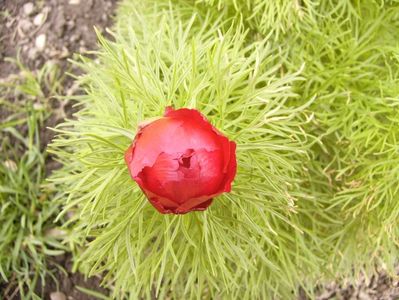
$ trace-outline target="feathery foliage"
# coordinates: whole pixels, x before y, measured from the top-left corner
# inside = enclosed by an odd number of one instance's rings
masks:
[[[303,26],[303,31],[296,34],[296,40],[287,43],[291,53],[284,58],[287,69],[306,63],[302,75],[306,78],[296,88],[304,97],[317,96],[311,108],[315,113],[318,126],[305,129],[320,137],[325,151],[312,151],[322,171],[319,175],[327,179],[332,196],[326,208],[345,223],[331,233],[331,263],[336,276],[349,276],[354,273],[350,266],[357,272],[363,268],[372,269],[378,264],[392,269],[397,255],[397,243],[398,239],[397,222],[399,192],[398,187],[399,181],[398,154],[399,120],[398,102],[399,90],[399,63],[398,59],[399,47],[399,6],[389,1],[379,4],[362,0],[355,9],[348,12],[345,8],[333,9],[328,4],[319,8],[317,17]]]
[[[287,1],[198,1],[207,3],[126,0],[121,4],[111,41],[99,36],[101,48],[95,61],[83,58],[78,63],[87,73],[79,79],[86,93],[76,98],[81,108],[76,117],[55,129],[59,133],[51,149],[65,166],[51,179],[65,194],[66,204],[64,212],[73,211],[74,216],[67,225],[71,230],[67,242],[74,248],[78,258],[77,266],[90,276],[106,271],[105,282],[113,287],[115,297],[174,298],[266,299],[276,296],[286,299],[292,298],[300,285],[311,295],[315,284],[329,278],[344,276],[354,278],[363,270],[371,270],[377,265],[392,268],[397,252],[398,174],[398,37],[399,11],[396,2],[347,1],[318,3]],[[129,176],[123,157],[141,121],[161,115],[167,105],[199,109],[212,123],[237,144],[238,172],[231,193],[219,196],[208,210],[180,216],[161,215],[155,211]]]
[[[71,222],[75,231],[70,240],[71,245],[79,247],[87,237],[90,241],[78,260],[90,276],[109,269],[106,276],[114,285],[115,295],[122,296],[126,291],[133,298],[155,294],[162,298],[167,294],[178,298],[187,293],[191,298],[210,297],[256,297],[275,293],[269,286],[281,286],[289,295],[298,275],[295,270],[297,262],[306,266],[307,254],[313,261],[315,254],[308,251],[306,231],[311,230],[300,223],[296,215],[296,200],[304,197],[311,208],[315,205],[309,196],[300,191],[302,163],[308,159],[307,150],[316,139],[304,133],[302,127],[311,118],[306,109],[312,99],[297,108],[288,108],[286,102],[296,97],[291,88],[294,83],[301,80],[298,70],[284,74],[272,55],[275,51],[267,40],[246,44],[247,32],[238,24],[223,32],[213,15],[199,15],[188,18],[184,11],[171,8],[145,7],[139,12],[136,3],[128,3],[120,11],[130,11],[125,15],[119,15],[113,43],[100,37],[102,49],[98,54],[99,63],[87,60],[80,66],[88,72],[81,80],[87,93],[77,99],[82,106],[76,120],[71,120],[57,128],[58,137],[53,144],[53,149],[65,166],[53,179],[65,191],[68,198],[65,210],[76,210],[76,216]],[[123,160],[124,152],[132,141],[139,123],[149,118],[161,115],[168,104],[178,107],[195,107],[204,113],[213,124],[238,144],[239,169],[232,193],[217,198],[211,208],[202,213],[192,213],[182,216],[161,215],[145,200],[140,190],[132,181]],[[293,270],[289,275],[281,271],[289,268]],[[264,274],[260,277],[253,276],[254,272]]]
[[[243,19],[246,25],[255,33],[259,33],[263,35],[267,35],[271,34],[270,38],[277,40],[293,30],[300,30],[301,22],[308,18],[313,16],[316,12],[316,8],[319,4],[315,1],[303,0],[282,0],[274,1],[252,0],[198,0],[197,3],[203,3],[212,8],[210,9],[217,9],[220,11],[228,11],[228,14]]]

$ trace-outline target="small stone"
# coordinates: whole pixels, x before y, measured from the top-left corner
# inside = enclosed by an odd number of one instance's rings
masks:
[[[71,30],[75,28],[75,21],[73,20],[71,20],[67,22],[67,26],[69,30]]]
[[[70,40],[71,43],[73,43],[77,42],[80,38],[81,37],[79,33],[77,34],[75,34],[71,35]]]
[[[36,102],[33,104],[33,108],[36,110],[42,110],[44,109],[44,105],[41,103]]]
[[[45,15],[44,13],[41,13],[37,14],[34,18],[33,22],[35,26],[39,26],[43,24],[45,21]]]
[[[80,4],[80,0],[69,0],[69,4],[72,5],[79,5]]]
[[[41,51],[44,50],[44,49],[46,45],[46,36],[45,34],[41,34],[37,36],[35,41],[35,45],[37,49]]]
[[[37,58],[38,54],[38,49],[34,48],[36,47],[31,47],[28,51],[28,58],[31,60],[33,60]]]
[[[28,32],[32,28],[32,24],[29,20],[23,19],[19,21],[19,27],[24,33]]]
[[[4,161],[4,166],[9,170],[12,172],[13,172],[17,171],[17,167],[16,163],[12,160],[8,160]]]
[[[59,58],[65,58],[69,56],[70,54],[68,50],[64,45],[63,47]]]
[[[361,300],[371,300],[371,298],[369,294],[368,294],[364,291],[360,291],[358,294],[356,299]]]
[[[64,293],[60,292],[52,292],[50,295],[50,299],[53,300],[67,300],[67,299]]]
[[[30,16],[34,11],[34,4],[30,2],[23,4],[23,11],[26,16]]]

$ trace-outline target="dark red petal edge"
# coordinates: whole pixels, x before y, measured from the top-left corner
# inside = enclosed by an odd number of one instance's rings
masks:
[[[132,143],[128,148],[125,153],[124,158],[126,164],[127,164],[129,171],[130,174],[130,170],[129,165],[133,157],[133,153],[134,143]]]
[[[131,144],[125,152],[124,158],[129,170],[129,172],[131,175],[133,179],[134,179],[133,175],[130,170],[130,164],[133,158],[134,149],[137,141],[141,135],[143,130],[146,126],[142,126],[144,127],[139,127],[139,129],[134,139]]]
[[[229,142],[230,146],[230,154],[227,172],[226,174],[226,178],[223,191],[226,192],[230,192],[231,190],[231,185],[236,175],[237,171],[236,149],[236,143],[232,141]]]
[[[176,203],[171,200],[164,197],[162,197],[151,192],[143,188],[142,189],[143,191],[152,205],[161,213],[164,214],[173,213],[177,213],[175,212],[178,208],[179,204]]]

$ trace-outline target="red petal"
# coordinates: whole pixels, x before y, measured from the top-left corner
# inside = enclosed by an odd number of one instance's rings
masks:
[[[181,205],[177,208],[175,209],[174,213],[181,214],[183,214],[192,211],[202,211],[206,209],[212,202],[213,199],[208,196],[202,196],[191,200]]]
[[[232,141],[229,142],[230,146],[230,154],[228,168],[225,177],[225,182],[223,190],[225,192],[230,192],[231,190],[231,184],[234,179],[236,175],[237,170],[236,151],[236,143]]]
[[[200,168],[195,158],[191,158],[191,165],[190,169],[182,168],[179,163],[179,159],[182,154],[177,153],[173,155],[165,153],[161,153],[158,157],[154,165],[150,167],[146,167],[140,172],[138,176],[140,179],[142,188],[149,190],[159,196],[167,198],[176,203],[181,203],[201,192],[201,187],[199,183]]]
[[[203,149],[191,153],[190,159],[190,167],[179,165],[181,154],[177,154],[173,155],[165,153],[160,154],[152,167],[144,167],[142,171],[134,178],[143,189],[151,191],[158,196],[166,198],[176,203],[181,203],[190,202],[197,197],[204,196],[209,200],[209,195],[217,193],[223,181],[224,175],[222,171],[223,158],[221,151],[215,151],[209,152]]]
[[[181,122],[174,122],[165,118],[161,118],[142,128],[136,136],[134,143],[133,157],[129,164],[129,168],[133,177],[137,176],[145,166],[152,166],[155,162],[160,153],[164,152],[165,145],[169,145],[171,139],[170,137],[174,135],[176,130],[181,124]]]
[[[223,169],[222,171],[223,163],[223,153],[219,150],[210,152],[202,149],[195,152],[197,158],[201,169],[200,174],[200,180],[198,184],[201,185],[201,190],[200,195],[211,195],[218,191],[218,189],[223,179]],[[198,194],[194,196],[198,196]]]
[[[136,137],[133,158],[130,163],[130,168],[133,178],[145,167],[153,165],[159,154],[163,152],[171,154],[178,153],[183,153],[188,149],[199,149],[204,148],[210,151],[216,150],[220,147],[216,136],[213,131],[207,130],[213,128],[199,113],[189,109],[183,116],[176,115],[179,111],[169,111],[174,113],[172,117],[167,117],[159,119],[141,129]]]
[[[179,168],[178,156],[165,153],[161,153],[157,158],[153,166],[149,167],[145,167],[142,171],[142,175],[150,179],[150,180],[155,179],[159,182],[177,181],[181,179],[177,171]]]
[[[126,150],[124,158],[127,165],[129,165],[132,159],[133,155],[133,145],[134,144],[130,145],[128,149]]]
[[[198,131],[203,133],[202,145],[199,145],[199,147],[190,147],[194,149],[199,149],[204,148],[210,151],[217,149],[208,147],[211,145],[215,146],[214,143],[219,143],[219,137],[225,138],[198,110],[192,109],[183,108],[176,110],[170,107],[168,107],[165,112],[164,116],[169,118],[178,119],[184,121],[184,126],[188,129],[193,129],[197,132]],[[191,133],[188,130],[187,133]]]
[[[151,204],[160,212],[163,213],[175,213],[175,212],[178,208],[178,204],[166,198],[156,195],[149,191],[143,190]]]
[[[174,111],[175,109],[174,110],[173,106],[167,106],[165,109],[165,111],[164,116],[165,116],[170,112]]]
[[[206,209],[206,208],[212,204],[213,200],[214,199],[209,199],[192,208],[191,209],[190,211],[194,211],[194,210],[198,211],[202,211]]]

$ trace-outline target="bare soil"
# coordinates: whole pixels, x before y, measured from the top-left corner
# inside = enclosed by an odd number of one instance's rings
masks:
[[[394,279],[387,275],[383,270],[368,278],[364,277],[359,280],[356,284],[346,283],[341,283],[333,282],[318,288],[317,296],[317,300],[399,300],[399,279],[397,275]],[[399,275],[399,269],[398,267],[395,274]]]
[[[67,59],[71,57],[73,53],[82,53],[96,48],[96,38],[94,27],[98,28],[99,32],[104,32],[106,27],[111,24],[116,0],[45,0],[40,1],[14,0],[0,0],[1,19],[0,34],[0,78],[4,78],[17,71],[15,65],[5,61],[5,57],[14,57],[18,54],[24,64],[33,70],[41,67],[45,61],[52,60],[64,65]]]

